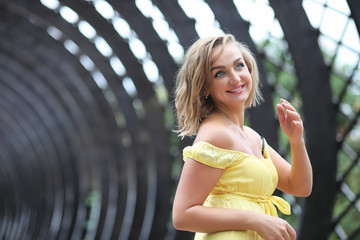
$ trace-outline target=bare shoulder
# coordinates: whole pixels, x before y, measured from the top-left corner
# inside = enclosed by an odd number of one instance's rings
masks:
[[[209,117],[201,123],[197,136],[194,142],[195,143],[200,141],[204,141],[213,145],[220,148],[227,149],[232,149],[233,145],[233,135],[231,131],[229,129],[227,124],[219,117],[215,115],[216,116],[211,116]]]
[[[261,136],[256,131],[251,128],[247,126],[244,127],[246,133],[248,137],[254,141],[259,142],[261,138]]]

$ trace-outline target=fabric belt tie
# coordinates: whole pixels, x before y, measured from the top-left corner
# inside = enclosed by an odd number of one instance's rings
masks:
[[[291,213],[291,207],[289,203],[285,200],[284,199],[277,196],[270,196],[268,199],[280,210],[283,214],[290,215]]]
[[[261,204],[260,203],[264,204],[265,212],[265,213],[273,216],[277,216],[277,212],[275,206],[284,214],[289,215],[291,214],[291,207],[289,203],[287,201],[280,197],[276,196],[268,196],[251,194],[243,193],[221,193],[219,194],[211,194],[214,196],[225,196],[223,197],[232,196],[236,195],[235,196],[254,202]]]

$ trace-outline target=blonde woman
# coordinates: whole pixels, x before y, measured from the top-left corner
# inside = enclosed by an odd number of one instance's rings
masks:
[[[235,40],[231,34],[222,36],[199,39],[188,49],[182,66],[177,75],[176,97],[175,102],[179,127],[179,137],[196,136],[193,145],[185,148],[183,152],[184,165],[175,196],[173,207],[173,223],[176,229],[196,232],[195,239],[217,240],[296,239],[296,232],[285,220],[278,218],[276,208],[285,214],[290,214],[290,206],[284,199],[272,195],[276,188],[289,194],[304,197],[310,195],[312,188],[312,169],[303,138],[303,124],[299,115],[291,104],[284,99],[277,105],[280,127],[290,141],[292,157],[291,165],[266,143],[265,139],[252,129],[244,125],[244,114],[245,109],[256,105],[260,100],[258,69],[254,57],[245,45]]]

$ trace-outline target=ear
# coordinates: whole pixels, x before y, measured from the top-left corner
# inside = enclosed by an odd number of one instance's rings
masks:
[[[209,95],[209,92],[206,90],[202,90],[202,93],[201,93],[204,98],[207,99]]]
[[[205,91],[203,95],[205,99],[208,99],[209,95],[209,92],[206,91],[206,93]]]

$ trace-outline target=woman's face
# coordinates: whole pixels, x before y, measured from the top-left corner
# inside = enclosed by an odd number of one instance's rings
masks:
[[[210,95],[214,101],[216,105],[229,107],[234,106],[236,107],[243,106],[251,93],[252,83],[251,75],[248,69],[240,49],[234,44],[230,43],[230,44],[225,45],[224,49],[220,56],[214,62],[212,58],[210,85],[208,90]],[[212,56],[217,56],[222,47],[218,46],[213,49]]]

